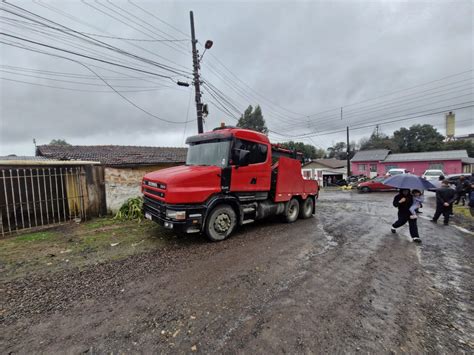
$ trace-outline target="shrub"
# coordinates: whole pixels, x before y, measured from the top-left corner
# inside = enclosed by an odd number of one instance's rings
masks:
[[[140,222],[143,218],[143,213],[142,209],[143,205],[143,199],[140,197],[136,197],[134,198],[130,198],[126,200],[115,215],[114,219],[119,220],[134,220]]]

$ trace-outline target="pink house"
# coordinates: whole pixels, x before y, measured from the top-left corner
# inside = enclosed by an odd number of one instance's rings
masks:
[[[466,173],[472,172],[473,159],[468,157],[466,150],[441,151],[393,154],[388,150],[380,150],[358,151],[351,161],[351,170],[354,175],[364,175],[372,177],[379,175],[384,175],[389,169],[396,168],[403,168],[418,176],[422,175],[427,169],[440,169],[447,175],[451,174]]]

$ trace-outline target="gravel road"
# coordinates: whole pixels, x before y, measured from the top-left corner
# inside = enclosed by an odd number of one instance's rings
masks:
[[[390,224],[395,220],[396,211],[391,205],[392,193],[358,194],[354,192],[324,192],[319,199],[315,218],[299,221],[291,225],[269,220],[244,227],[227,241],[212,244],[196,236],[180,239],[177,243],[158,252],[135,255],[126,259],[46,276],[32,276],[1,284],[0,349],[2,353],[102,353],[106,352],[221,353],[320,353],[351,352],[472,353],[474,349],[474,270],[474,233],[451,226],[435,225],[427,220],[432,213],[434,198],[429,196],[419,226],[423,244],[411,243],[406,226],[396,234],[390,233]]]

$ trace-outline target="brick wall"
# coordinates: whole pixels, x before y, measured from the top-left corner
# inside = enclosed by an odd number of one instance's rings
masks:
[[[169,165],[148,166],[144,167],[122,168],[117,168],[105,167],[105,174],[106,197],[107,205],[107,210],[115,213],[127,199],[131,197],[141,196],[141,182],[144,175],[150,172],[174,166],[179,164],[172,165],[168,164]]]

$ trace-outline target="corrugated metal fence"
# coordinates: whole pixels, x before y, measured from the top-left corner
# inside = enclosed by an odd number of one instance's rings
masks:
[[[84,202],[85,191],[82,182],[84,172],[81,167],[54,167],[50,168],[0,168],[0,225],[2,237],[20,230],[51,225],[77,219],[84,220],[86,216],[86,210]]]

